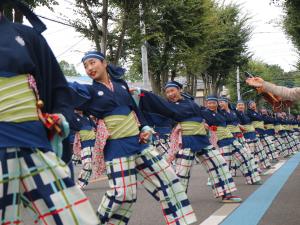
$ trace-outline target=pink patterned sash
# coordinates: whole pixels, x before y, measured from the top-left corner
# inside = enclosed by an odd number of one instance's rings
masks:
[[[104,122],[104,120],[98,120],[97,124],[96,139],[94,149],[92,156],[93,168],[93,176],[94,178],[98,178],[99,177],[105,173],[106,167],[104,157],[104,148],[106,144],[106,142],[109,136],[109,133],[107,128]]]
[[[79,132],[76,132],[75,135],[73,146],[73,154],[78,157],[81,158],[81,145],[80,136]]]
[[[177,124],[175,128],[174,127],[170,136],[170,148],[168,154],[167,160],[168,162],[172,162],[175,158],[175,156],[177,153],[182,147],[182,129],[180,125],[181,124]]]

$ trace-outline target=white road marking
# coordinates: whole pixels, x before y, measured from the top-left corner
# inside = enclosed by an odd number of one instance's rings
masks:
[[[284,165],[284,163],[288,160],[280,160],[278,163],[273,166],[275,168],[270,169],[263,174],[267,175],[272,174],[277,171],[280,167]]]
[[[239,203],[227,203],[229,204],[224,204],[222,207],[217,210],[210,216],[204,221],[199,225],[217,225],[221,223],[230,213],[240,205]]]
[[[227,203],[222,206],[211,215],[204,221],[199,225],[217,225],[221,223],[224,219],[240,205],[239,203]],[[280,160],[278,163],[273,166],[274,168],[268,170],[263,174],[268,175],[272,174],[275,172],[282,166],[284,165],[284,163],[288,160]]]

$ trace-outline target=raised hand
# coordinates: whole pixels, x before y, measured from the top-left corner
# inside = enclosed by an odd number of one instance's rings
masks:
[[[262,88],[264,80],[262,78],[258,77],[252,77],[254,78],[250,78],[246,79],[246,83],[251,86],[260,88],[261,86]]]

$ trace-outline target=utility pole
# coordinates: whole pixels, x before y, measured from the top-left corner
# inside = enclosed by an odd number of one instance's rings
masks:
[[[236,73],[237,87],[237,99],[240,100],[241,100],[240,85],[240,74],[239,67],[238,65]]]
[[[147,90],[151,90],[151,86],[149,81],[148,64],[147,49],[146,45],[146,41],[144,41],[141,46],[141,51],[142,59],[141,57],[142,65],[143,85],[143,89],[144,88]],[[145,36],[146,32],[145,25],[143,18],[144,11],[143,10],[142,2],[141,1],[139,5],[140,23],[140,27],[142,36]]]

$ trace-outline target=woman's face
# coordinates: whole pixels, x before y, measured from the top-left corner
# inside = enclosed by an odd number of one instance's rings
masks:
[[[244,112],[245,110],[245,104],[243,103],[237,103],[237,106],[236,107],[238,111]]]
[[[206,103],[207,108],[212,111],[216,111],[218,106],[218,105],[217,101],[212,101],[208,100]]]
[[[86,60],[85,60],[83,64],[86,72],[89,77],[94,80],[99,81],[103,80],[104,78],[107,74],[107,65],[106,61],[102,61],[98,59],[94,58],[90,58]]]
[[[228,108],[228,102],[224,101],[218,101],[218,103],[221,109],[227,110]]]
[[[256,103],[254,102],[252,102],[249,107],[250,109],[255,110],[256,110]]]
[[[167,99],[171,102],[176,102],[180,100],[182,98],[181,95],[180,89],[175,87],[169,87],[165,89],[165,94]]]

